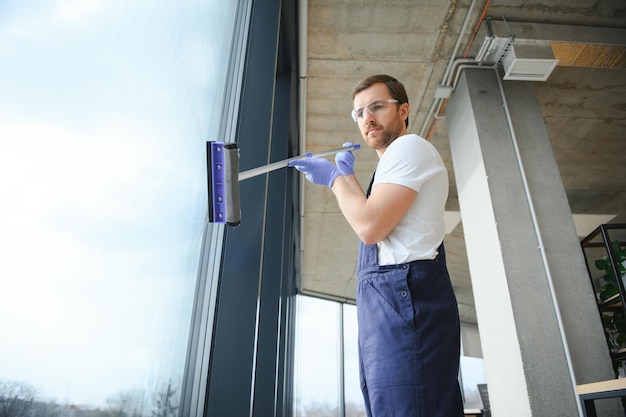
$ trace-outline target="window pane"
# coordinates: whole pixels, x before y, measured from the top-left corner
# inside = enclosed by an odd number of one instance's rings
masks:
[[[466,356],[461,356],[460,361],[460,370],[462,382],[462,387],[464,395],[464,407],[467,409],[482,409],[483,405],[478,386],[478,384],[485,384],[486,382],[483,365],[483,359]]]
[[[122,410],[131,415],[150,415],[153,410],[175,409],[180,392],[206,207],[205,141],[217,137],[236,2],[190,0],[177,2],[52,0],[35,2],[5,1],[0,4],[0,235],[0,322],[3,326],[0,347],[0,398],[18,385],[24,398],[36,397],[35,406],[54,414],[54,407],[94,408]]]
[[[296,416],[336,417],[338,412],[339,346],[338,331],[339,333],[337,303],[310,297],[298,296],[298,312],[296,334]]]
[[[344,379],[345,383],[345,413],[346,417],[365,417],[366,415],[362,393],[360,388],[357,335],[358,331],[356,306],[347,304],[343,304],[344,324],[344,361],[345,375]]]

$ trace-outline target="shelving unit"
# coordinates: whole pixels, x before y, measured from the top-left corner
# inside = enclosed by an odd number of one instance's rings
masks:
[[[626,228],[626,224],[606,224],[600,226],[581,241],[586,263],[598,306],[615,372],[617,377],[626,377]]]

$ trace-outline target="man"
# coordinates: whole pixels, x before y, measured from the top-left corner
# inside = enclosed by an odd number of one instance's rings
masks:
[[[392,76],[376,75],[365,79],[355,86],[351,95],[354,107],[352,114],[367,145],[376,151],[379,161],[368,191],[364,192],[354,175],[354,157],[351,152],[338,153],[335,159],[337,165],[321,157],[293,161],[289,164],[305,174],[312,183],[328,186],[332,191],[345,218],[360,239],[358,266],[357,306],[360,372],[361,384],[368,416],[463,417],[462,401],[457,378],[460,352],[458,311],[455,297],[446,266],[443,240],[445,233],[443,215],[449,187],[447,172],[440,156],[432,144],[417,135],[407,134],[409,110],[408,98],[403,85]]]

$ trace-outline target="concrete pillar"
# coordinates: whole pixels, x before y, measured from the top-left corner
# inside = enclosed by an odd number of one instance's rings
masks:
[[[581,249],[557,165],[531,83],[503,81],[505,107],[495,70],[465,69],[447,106],[446,113],[452,155],[482,346],[492,414],[496,416],[577,416],[580,412],[574,385],[614,378],[607,347]],[[597,408],[606,416],[624,416],[622,407],[614,401]],[[513,129],[512,134],[504,109],[510,110]],[[517,141],[522,168],[519,164],[513,138]],[[560,322],[565,330],[562,338]],[[552,292],[557,300],[557,311]]]

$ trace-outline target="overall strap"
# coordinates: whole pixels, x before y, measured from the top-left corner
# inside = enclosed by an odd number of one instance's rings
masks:
[[[368,269],[372,267],[377,266],[377,245],[365,245],[361,240],[359,243],[359,249],[357,265],[357,276],[360,277],[362,271]],[[369,197],[374,180],[375,171],[372,176],[371,180],[366,192],[366,197]]]
[[[366,198],[367,196],[368,198],[371,193],[371,191],[373,184],[375,176],[375,170],[373,174],[366,192]]]

